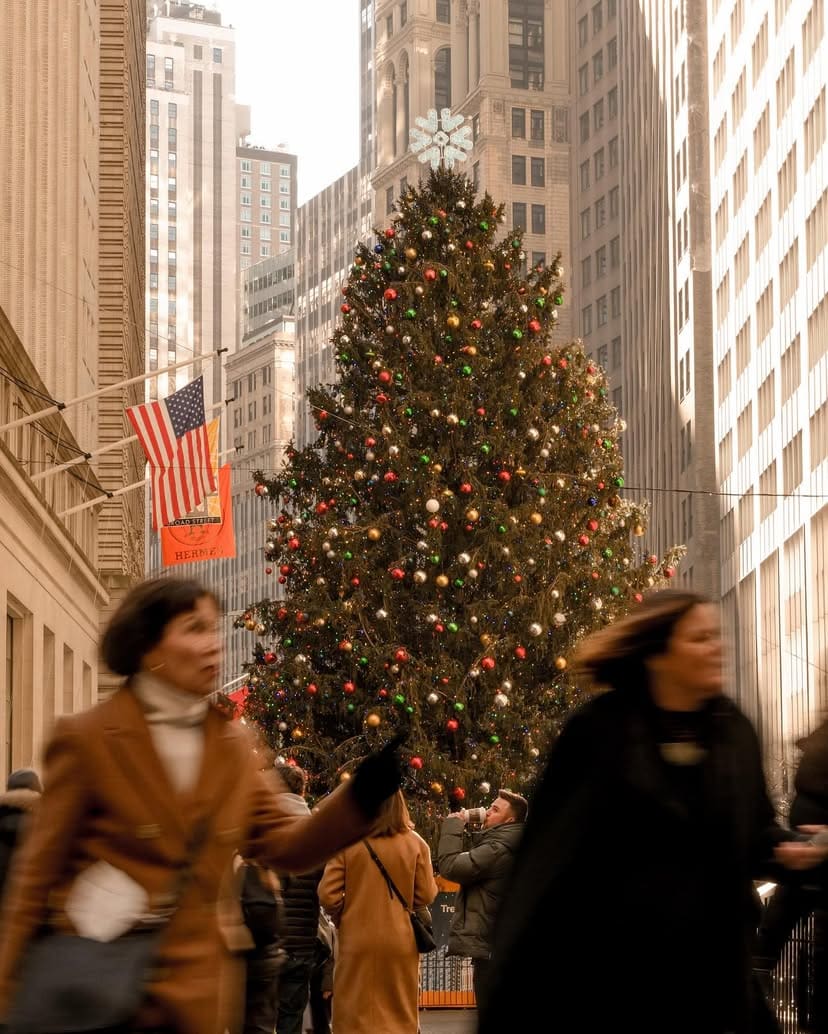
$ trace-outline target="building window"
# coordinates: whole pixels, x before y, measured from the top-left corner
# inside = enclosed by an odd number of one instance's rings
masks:
[[[588,64],[583,64],[579,70],[579,95],[583,96],[589,91],[589,73]]]
[[[252,253],[251,245],[250,241],[242,241],[240,249],[241,256],[250,256]]]
[[[616,168],[619,163],[619,139],[617,136],[610,139],[608,146],[609,154],[609,165],[611,169]]]
[[[597,326],[602,327],[606,325],[608,321],[608,307],[606,293],[597,299],[596,306],[596,312]]]
[[[534,142],[543,142],[545,138],[545,112],[542,110],[532,110],[530,114],[530,139]]]
[[[580,19],[578,23],[578,28],[579,46],[582,47],[586,46],[589,40],[588,19],[586,15]]]
[[[531,185],[535,187],[545,187],[545,159],[542,157],[531,157]]]
[[[603,13],[602,6],[603,0],[599,0],[592,8],[592,13],[593,35],[599,34],[603,26]]]
[[[259,198],[260,207],[264,209],[270,209],[272,206],[272,202],[270,197],[265,195]],[[287,208],[289,208],[289,203],[287,199],[280,199],[280,208],[283,204]]]
[[[280,165],[280,178],[289,179],[291,175],[291,170],[289,165]]]
[[[604,73],[603,50],[599,50],[593,57],[592,61],[593,65],[593,82],[598,83],[603,77]]]
[[[157,99],[152,99],[150,102],[150,114],[153,119],[157,120],[159,113],[159,103]]]
[[[621,290],[619,286],[612,289],[610,297],[611,297],[610,307],[612,319],[621,316]]]
[[[289,231],[285,230],[280,230],[280,243],[285,244],[290,244],[290,235]]]
[[[527,225],[527,207],[526,203],[520,202],[514,202],[512,207],[513,209],[513,229],[518,229],[525,230]]]
[[[240,197],[240,201],[241,205],[246,206],[252,205],[252,197],[250,193],[241,193]]]
[[[386,188],[386,214],[392,213],[395,199],[394,193],[394,189],[393,185]]]
[[[286,182],[282,181],[279,184],[279,193],[282,195],[290,195],[290,184]]]
[[[526,160],[525,156],[512,156],[512,185],[526,185],[527,181],[526,174]]]
[[[213,48],[213,62],[216,64],[222,64],[222,48]]]
[[[252,172],[252,164],[251,160],[247,159],[241,159],[241,173],[248,173]]]
[[[271,179],[260,179],[260,189],[262,192],[269,193],[271,190]]]
[[[242,239],[252,239],[252,227],[248,225],[242,225],[240,229],[240,234]]]
[[[611,268],[618,268],[620,265],[620,237],[617,236],[610,241],[610,262]]]
[[[607,46],[608,60],[608,65],[610,70],[614,69],[617,65],[618,61],[618,41],[617,37],[613,37],[609,42]]]
[[[271,236],[272,232],[271,227],[262,225],[259,231],[259,236],[260,240],[268,242],[271,240]]]
[[[434,81],[434,88],[435,106],[438,111],[451,107],[451,50],[447,46],[439,50],[435,56]]]
[[[615,218],[619,216],[620,202],[620,188],[616,186],[609,191],[609,199],[610,219]]]
[[[279,220],[279,224],[282,226],[290,226],[291,219],[289,213],[280,213]],[[263,215],[262,221],[265,221]]]
[[[406,0],[402,0],[404,1],[400,5],[400,27],[404,26],[407,22],[407,4]]]
[[[607,0],[607,18],[608,22],[614,20],[617,15],[617,0]]]
[[[545,217],[545,205],[539,204],[532,204],[531,209],[531,226],[533,234],[546,234]]]
[[[581,239],[587,239],[591,232],[591,212],[588,207],[580,212],[580,225]]]
[[[480,116],[477,112],[472,118],[472,142],[476,144],[480,136]]]
[[[445,24],[451,24],[451,0],[436,0],[436,19],[438,23]]]
[[[619,336],[613,339],[611,345],[611,354],[612,368],[614,370],[620,367],[622,359],[621,346],[621,337]]]
[[[618,91],[617,87],[613,87],[609,92],[607,97],[608,103],[608,116],[610,120],[617,118],[618,114]]]
[[[596,272],[596,278],[600,279],[606,275],[607,271],[607,250],[606,245],[603,245],[597,249],[595,254]]]
[[[596,132],[602,128],[604,124],[604,105],[603,98],[600,98],[593,106],[593,127]]]
[[[271,163],[267,161],[259,161],[259,169],[260,175],[265,176],[271,176]]]
[[[544,55],[544,0],[509,0],[509,60],[511,87],[543,91],[545,74]]]
[[[270,244],[261,244],[260,249],[260,257],[270,257]]]
[[[580,164],[580,187],[581,191],[587,191],[590,185],[590,163],[588,159]]]
[[[252,189],[252,177],[249,175],[241,175],[240,180],[240,185],[242,189]]]
[[[605,154],[603,146],[596,151],[593,158],[594,170],[594,177],[596,182],[600,180],[603,176],[605,171]]]
[[[581,333],[584,338],[592,332],[592,305],[588,305],[581,310]]]
[[[535,269],[540,270],[544,268],[546,264],[546,253],[533,251],[532,254],[532,267]]]
[[[589,286],[592,280],[592,256],[590,255],[581,261],[581,285],[583,289]]]
[[[526,111],[522,108],[512,108],[512,138],[525,139],[526,133]]]
[[[203,49],[202,45],[193,45],[193,56],[195,60],[201,60],[203,56]]]
[[[155,86],[155,55],[150,53],[151,54],[147,54],[147,64],[146,77],[148,86]]]
[[[604,225],[606,221],[606,199],[604,195],[596,200],[594,207],[595,221],[596,229]]]
[[[579,118],[579,129],[580,143],[584,144],[589,140],[590,134],[590,123],[589,112],[584,112]]]
[[[240,214],[240,222],[252,222],[252,214],[250,209],[246,208],[242,208]]]

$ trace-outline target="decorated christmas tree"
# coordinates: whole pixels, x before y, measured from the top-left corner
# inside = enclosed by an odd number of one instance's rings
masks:
[[[314,774],[319,792],[346,778],[359,758],[396,731],[407,731],[408,790],[420,830],[427,833],[450,806],[487,803],[496,788],[529,789],[547,747],[580,693],[568,665],[580,637],[634,607],[648,587],[672,576],[679,551],[658,559],[642,549],[646,513],[622,497],[621,421],[608,399],[605,376],[577,344],[552,344],[558,306],[563,305],[561,263],[526,271],[520,232],[503,233],[503,211],[462,177],[441,167],[400,199],[396,218],[371,247],[359,246],[342,300],[342,320],[334,335],[339,381],[308,392],[320,435],[312,447],[288,453],[288,464],[276,477],[257,472],[257,491],[274,505],[265,554],[286,597],[253,604],[238,621],[257,635],[244,714],[262,727],[270,744]]]

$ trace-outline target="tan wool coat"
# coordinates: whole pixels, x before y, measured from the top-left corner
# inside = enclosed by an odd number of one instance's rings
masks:
[[[150,988],[153,1022],[176,1034],[221,1034],[237,1024],[230,1007],[242,999],[226,978],[241,968],[232,960],[227,937],[220,927],[219,913],[227,914],[234,852],[280,871],[308,871],[366,833],[369,826],[347,787],[329,796],[311,817],[291,814],[267,785],[246,733],[212,708],[206,716],[204,751],[199,777],[193,791],[177,795],[152,744],[147,723],[135,695],[126,688],[90,711],[60,720],[45,757],[45,791],[34,823],[14,865],[0,917],[0,1022],[6,1013],[24,950],[44,920],[59,929],[72,929],[63,907],[74,880],[88,867],[101,860],[124,872],[148,892],[151,908],[159,906],[170,889],[195,824],[207,818],[210,833],[194,867],[193,876],[162,942],[155,981]]]
[[[321,906],[333,916],[338,927],[338,949],[335,963],[332,1025],[337,1034],[417,1034],[419,957],[408,913],[390,892],[384,878],[363,842],[347,848],[328,863],[318,890]],[[370,842],[401,894],[416,908],[432,903],[437,893],[429,847],[414,831],[388,836],[370,838]]]

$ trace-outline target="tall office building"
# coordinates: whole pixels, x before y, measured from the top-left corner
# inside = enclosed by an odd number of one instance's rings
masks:
[[[547,262],[559,251],[564,253],[564,267],[569,267],[570,177],[570,94],[568,40],[569,11],[562,4],[554,14],[545,0],[491,0],[462,3],[457,0],[378,0],[376,12],[376,66],[378,161],[373,177],[378,215],[387,216],[406,184],[418,182],[424,168],[409,150],[409,131],[416,117],[447,106],[465,115],[472,126],[474,147],[465,170],[477,186],[505,205],[507,225],[524,228],[527,262]],[[571,329],[570,308],[561,309],[558,334],[566,337]]]
[[[742,702],[763,732],[769,772],[777,791],[790,790],[797,740],[824,711],[828,593],[826,475],[828,452],[828,298],[826,292],[828,225],[828,153],[825,146],[828,69],[823,0],[713,0],[709,33],[710,121],[712,141],[713,282],[715,368],[715,428],[721,497],[724,609],[730,634],[736,639],[736,686]]]
[[[295,427],[297,445],[301,448],[313,441],[317,433],[313,417],[308,409],[305,394],[308,388],[321,383],[332,383],[335,378],[334,353],[330,340],[340,315],[341,289],[348,277],[357,241],[370,233],[370,217],[365,200],[366,179],[357,165],[302,206],[298,213],[296,384],[297,401]]]
[[[240,308],[242,337],[243,341],[269,324],[280,315],[293,315],[296,301],[296,252],[294,248],[277,255],[263,259],[242,271],[241,278],[241,295]]]
[[[220,349],[234,350],[237,341],[238,195],[236,155],[235,52],[234,30],[222,24],[220,14],[201,5],[168,1],[155,5],[150,21],[147,48],[148,144],[147,209],[149,244],[147,282],[148,355],[151,371],[193,356],[208,356],[205,362],[150,381],[150,397],[165,396],[201,372],[205,378],[205,400],[208,407],[219,404],[224,398]]]
[[[0,13],[0,83],[5,101],[0,108],[0,205],[3,227],[0,250],[0,426],[44,408],[53,398],[65,403],[143,370],[143,161],[145,12],[142,4],[116,0],[91,0],[82,6],[9,0]],[[98,451],[125,438],[124,408],[139,397],[137,389],[122,389],[0,434],[0,604],[6,617],[0,628],[0,649],[5,659],[0,697],[0,755],[4,769],[40,763],[39,748],[56,715],[93,704],[99,687],[97,644],[101,621],[139,571],[143,542],[143,511],[122,495],[89,507],[129,483],[138,464],[135,447]],[[82,461],[63,471],[54,470],[73,459]]]
[[[568,303],[573,312],[573,331],[583,339],[585,348],[609,376],[613,403],[623,412],[621,370],[625,349],[622,328],[621,210],[621,156],[619,76],[619,24],[617,0],[576,0],[571,4],[570,37],[573,83],[571,162],[571,254],[569,276],[571,288]]]
[[[617,6],[619,78],[620,191],[607,197],[607,208],[616,212],[620,193],[621,289],[615,308],[610,294],[610,314],[620,312],[622,413],[630,428],[623,441],[628,495],[650,500],[650,527],[647,544],[656,553],[683,542],[688,552],[681,566],[680,581],[716,598],[719,592],[718,512],[716,495],[711,338],[710,235],[705,1],[665,4],[660,0],[640,0]],[[615,8],[614,0],[604,0],[579,20],[578,41],[589,38]],[[595,203],[583,209],[583,219],[595,218]],[[594,319],[595,330],[604,317],[600,311]],[[588,115],[595,126],[594,108]]]
[[[259,261],[289,250],[296,243],[297,178],[297,157],[293,154],[256,147],[241,141],[236,150],[238,172],[239,270],[243,271]]]

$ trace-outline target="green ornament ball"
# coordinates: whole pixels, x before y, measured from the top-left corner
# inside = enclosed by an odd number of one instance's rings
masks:
[[[399,705],[403,705],[405,703],[405,699],[404,695],[400,694],[396,694],[394,698],[394,702]]]
[[[427,465],[431,462],[430,457],[426,454],[421,454],[419,458],[421,464]]]
[[[462,376],[469,376],[473,373],[473,368],[469,365],[463,365],[461,369]]]
[[[481,451],[484,455],[488,455],[491,451],[491,446],[485,442],[481,447]]]
[[[454,582],[454,586],[457,588],[462,588],[464,585],[464,580],[460,578],[456,578]]]
[[[455,633],[458,631],[458,626],[456,622],[450,622],[447,627],[450,632]]]
[[[516,340],[521,340],[523,336],[523,332],[519,328],[515,328],[512,332],[512,337]]]
[[[350,551],[345,551],[343,555],[345,560],[349,560],[353,559],[353,553]]]
[[[454,703],[454,707],[455,711],[459,712],[463,712],[465,709],[465,704],[459,701]]]
[[[489,743],[495,746],[500,743],[500,737],[496,734],[494,734],[489,737]]]
[[[352,703],[348,703],[346,707],[348,713],[354,713],[355,709],[355,705]]]

